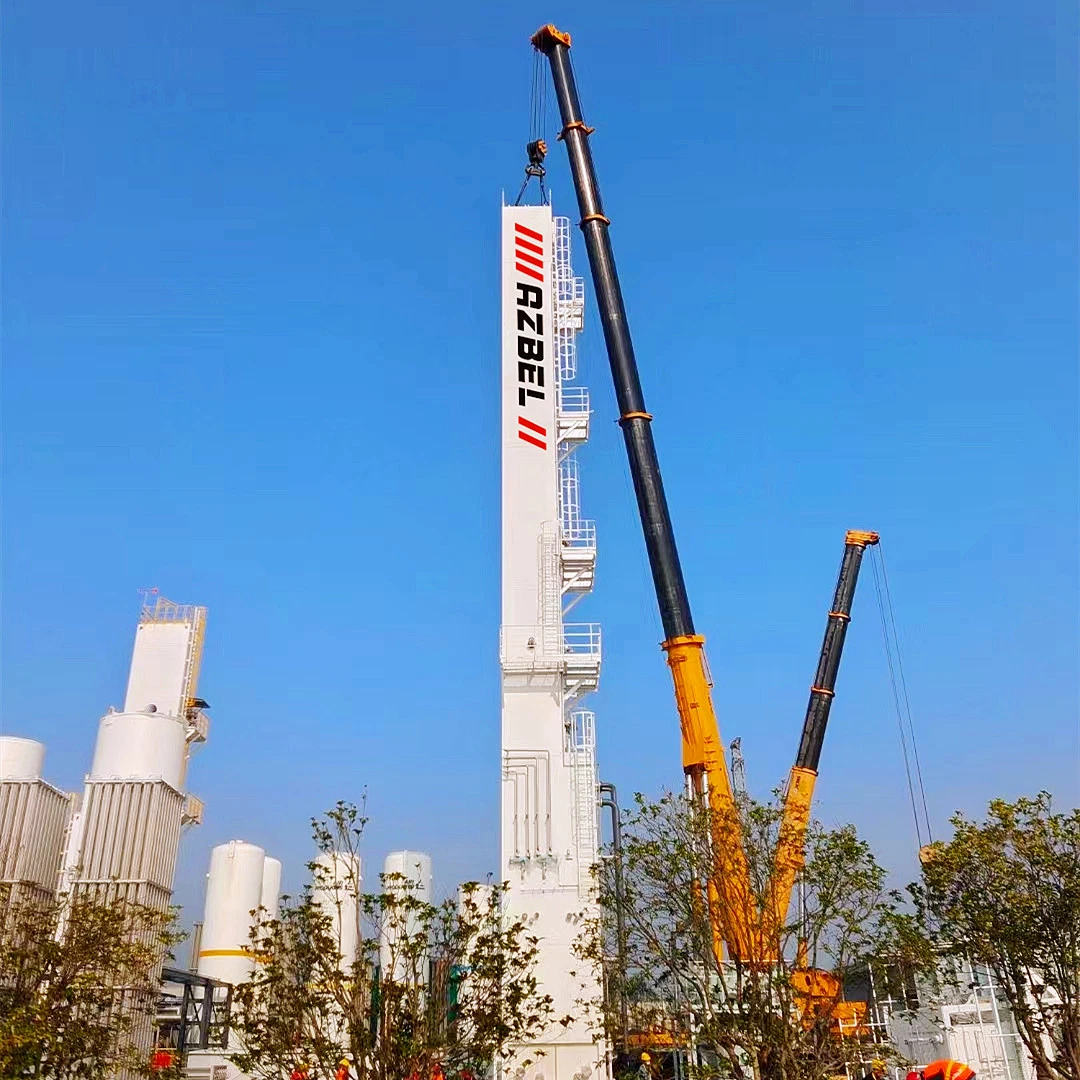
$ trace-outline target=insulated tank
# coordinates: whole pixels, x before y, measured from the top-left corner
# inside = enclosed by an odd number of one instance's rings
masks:
[[[336,852],[319,855],[315,861],[316,868],[313,883],[313,899],[330,918],[334,934],[337,939],[343,971],[348,971],[357,958],[359,939],[359,897],[362,888],[361,861],[359,856]]]
[[[265,918],[275,918],[279,915],[282,868],[281,862],[275,858],[268,856],[264,859],[261,895],[261,905],[266,911]]]
[[[397,981],[418,979],[426,982],[427,974],[426,951],[420,955],[414,952],[417,943],[405,944],[423,932],[423,921],[417,913],[391,908],[384,915],[380,938],[380,965],[382,977]],[[410,894],[424,904],[433,903],[432,860],[426,853],[405,850],[390,853],[384,861],[383,888],[387,893]]]
[[[33,780],[41,778],[45,754],[45,745],[32,739],[14,736],[0,736],[0,780]]]
[[[101,718],[90,776],[92,780],[113,779],[161,779],[178,791],[181,787],[187,752],[185,725],[181,720],[156,712],[110,712]]]
[[[207,884],[206,903],[198,966],[198,974],[235,985],[245,980],[253,970],[254,962],[249,953],[252,921],[251,911],[259,907],[262,900],[264,875],[265,853],[261,847],[238,840],[216,846],[212,852]]]

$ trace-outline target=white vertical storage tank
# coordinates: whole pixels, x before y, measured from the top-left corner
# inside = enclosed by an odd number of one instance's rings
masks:
[[[427,975],[426,952],[423,957],[412,959],[402,954],[406,950],[405,942],[422,932],[422,920],[414,913],[401,911],[385,914],[380,937],[380,978],[401,981],[417,978],[426,982]],[[431,904],[433,896],[432,859],[425,853],[405,850],[390,853],[384,861],[383,888],[387,893],[410,894],[422,903]]]
[[[357,959],[359,944],[359,898],[362,888],[361,860],[359,856],[336,852],[321,854],[316,860],[316,869],[313,882],[313,899],[330,918],[342,958],[342,970],[348,971]]]
[[[282,864],[278,859],[268,856],[264,859],[261,896],[261,907],[266,910],[264,918],[271,918],[276,919],[279,913],[282,869]]]
[[[161,780],[180,791],[187,755],[187,729],[183,718],[158,712],[111,712],[101,718],[89,779],[97,780]]]
[[[41,776],[44,764],[45,746],[35,740],[13,736],[0,736],[0,882],[45,901],[55,896],[60,876],[65,836],[71,817],[72,800],[70,795],[48,784]]]
[[[251,929],[253,921],[251,912],[260,906],[263,894],[264,865],[267,859],[263,848],[235,839],[212,850],[207,886],[205,911],[198,967],[198,974],[235,985],[246,980],[252,972],[254,963],[249,950]]]

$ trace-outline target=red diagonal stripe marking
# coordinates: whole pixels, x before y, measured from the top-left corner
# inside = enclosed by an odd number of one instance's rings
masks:
[[[524,249],[533,252],[538,255],[543,255],[543,250],[541,246],[533,244],[519,237],[515,237],[515,242],[518,249]]]
[[[530,435],[520,431],[518,433],[519,440],[521,439],[546,451],[546,443],[542,442]]]
[[[516,251],[516,257],[524,262],[537,267],[543,268],[544,264],[542,260],[534,257],[534,256],[526,254],[520,251]]]
[[[546,436],[546,429],[524,418],[519,416],[519,424],[541,435]]]
[[[519,223],[515,223],[515,230],[520,233],[534,240],[542,242],[544,238],[542,234],[530,229]]]
[[[520,272],[536,280],[543,282],[544,280],[543,275],[520,263],[516,263],[516,269]]]

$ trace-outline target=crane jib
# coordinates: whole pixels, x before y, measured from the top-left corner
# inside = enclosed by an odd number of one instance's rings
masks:
[[[605,342],[607,348],[626,449],[649,560],[666,640],[694,634],[694,626],[643,393],[609,235],[588,143],[589,130],[584,123],[569,56],[568,37],[547,26],[534,37],[534,45],[548,56],[563,125],[562,139],[567,147]]]

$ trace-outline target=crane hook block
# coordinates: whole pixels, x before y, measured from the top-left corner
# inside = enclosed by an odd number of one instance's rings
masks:
[[[569,49],[571,45],[571,37],[569,33],[559,31],[553,24],[547,24],[535,32],[530,39],[535,48],[546,55],[559,43]]]

